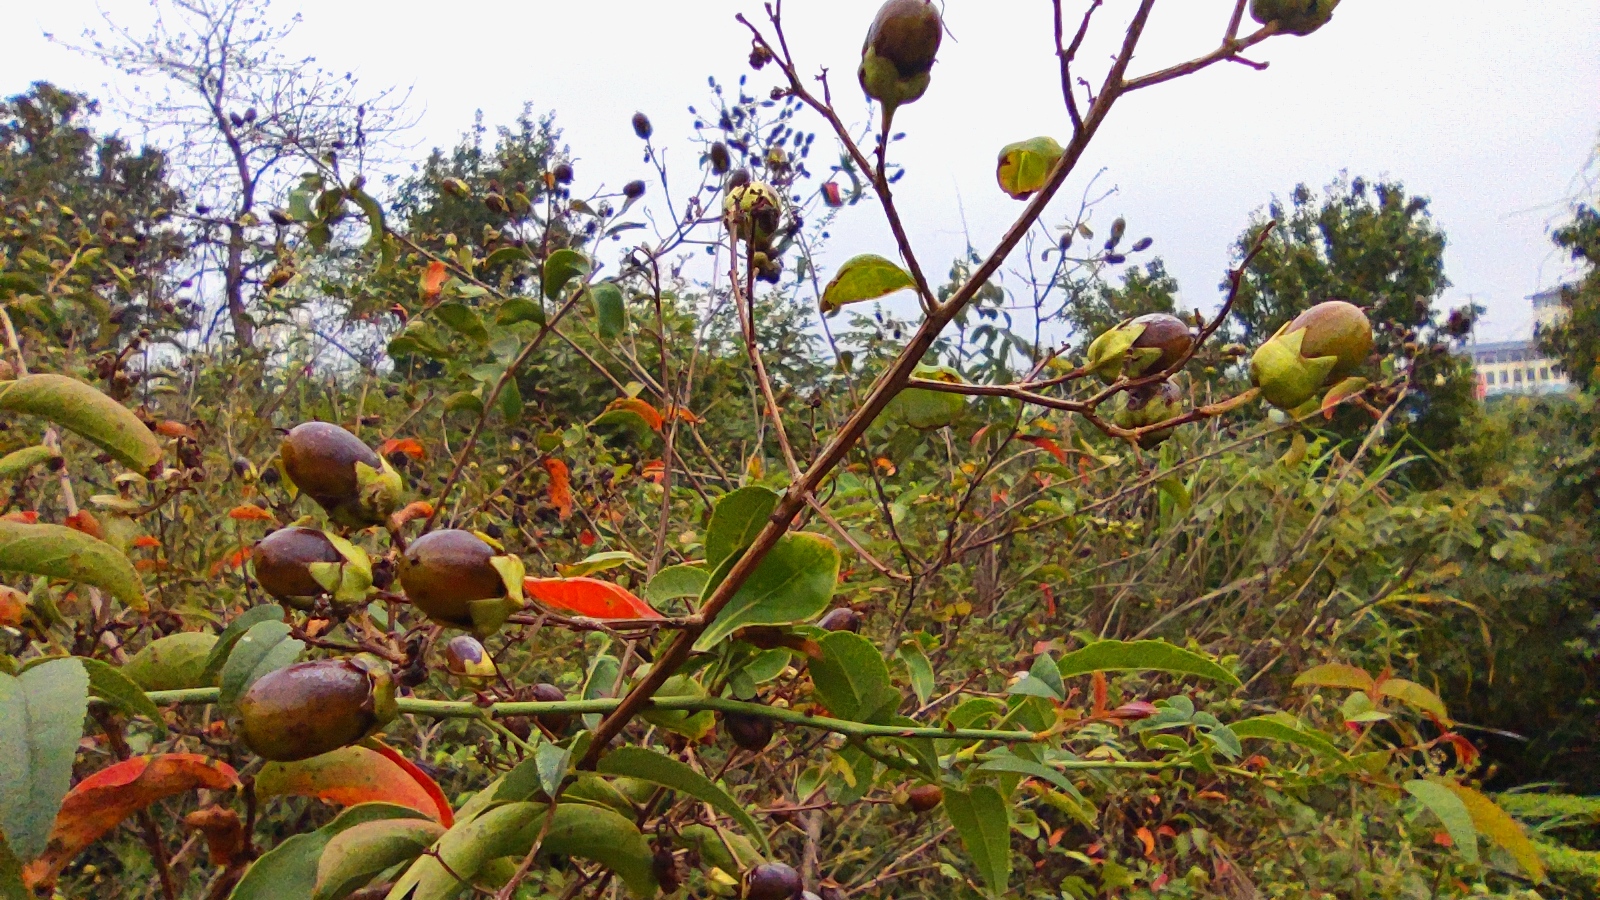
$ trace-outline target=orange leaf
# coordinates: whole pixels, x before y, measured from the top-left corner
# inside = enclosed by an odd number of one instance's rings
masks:
[[[1108,686],[1103,672],[1097,671],[1091,674],[1093,697],[1093,706],[1092,711],[1095,716],[1101,716],[1106,712],[1107,704]]]
[[[374,739],[370,742],[379,753],[412,776],[433,799],[438,811],[436,818],[444,827],[449,828],[454,824],[453,812],[447,798],[435,781],[422,770],[393,748],[379,740]]]
[[[377,449],[378,454],[386,457],[398,452],[417,460],[422,460],[426,458],[426,452],[423,446],[415,439],[405,438],[407,439],[390,439],[383,442]]]
[[[674,406],[668,408],[668,417],[674,417],[690,424],[703,424],[706,420],[702,417],[698,416],[685,407],[680,407]]]
[[[665,471],[665,465],[663,461],[659,460],[651,460],[643,464],[641,468],[641,477],[645,480],[655,484],[661,484],[663,480]]]
[[[265,510],[252,504],[244,504],[235,507],[229,511],[228,518],[238,521],[274,521],[272,514]]]
[[[596,543],[597,538],[593,531],[585,529],[579,534],[579,542],[582,547],[587,548],[591,547]]]
[[[562,520],[568,518],[573,510],[573,498],[570,486],[570,472],[565,462],[555,458],[546,458],[543,464],[550,477],[548,492],[551,505],[556,508]]]
[[[198,788],[225,790],[239,785],[236,771],[225,763],[196,754],[176,753],[163,755],[134,757],[97,772],[77,784],[67,794],[56,817],[45,853],[29,864],[22,875],[27,886],[52,885],[60,871],[85,848],[115,828],[121,821],[163,798]]]
[[[878,469],[887,476],[892,476],[896,474],[897,469],[893,462],[886,457],[878,457],[874,462]]]
[[[436,260],[430,262],[420,280],[420,289],[423,300],[430,302],[436,300],[440,295],[448,274],[445,264]]]
[[[133,540],[131,546],[135,548],[161,548],[161,542],[155,537],[148,535],[141,535]]]
[[[308,796],[341,806],[348,806],[366,802],[386,802],[416,810],[444,824],[448,807],[439,802],[437,784],[424,785],[413,773],[416,767],[401,766],[392,756],[356,744],[294,763],[268,763],[256,778],[256,794],[260,798],[279,796]]]
[[[225,569],[229,568],[236,569],[241,567],[250,555],[250,548],[241,548],[213,564],[208,573],[212,576],[219,575]]]
[[[79,512],[66,518],[63,524],[72,529],[98,539],[103,539],[103,532],[100,525],[93,515],[87,510],[80,510]]]
[[[187,814],[183,820],[184,824],[201,831],[208,849],[208,860],[213,866],[226,867],[236,862],[245,848],[243,825],[237,813],[230,809],[218,806],[210,806]]]
[[[1048,453],[1064,465],[1068,462],[1065,451],[1052,439],[1044,436],[1018,436],[1016,440],[1028,443]]]
[[[1152,833],[1148,827],[1141,827],[1136,830],[1135,835],[1144,847],[1144,855],[1148,858],[1153,858],[1156,847],[1155,839]]]
[[[18,590],[4,585],[0,585],[0,626],[13,627],[19,627],[23,622],[27,607],[27,596]]]
[[[134,561],[133,565],[136,570],[142,572],[146,572],[163,570],[167,568],[167,560],[156,558],[144,558]],[[221,567],[214,567],[219,572]]]
[[[389,525],[397,530],[408,522],[418,519],[425,519],[434,515],[434,506],[426,501],[414,501],[391,515]]]
[[[645,401],[635,398],[620,398],[607,405],[606,412],[625,411],[634,413],[640,416],[653,431],[660,432],[663,426],[663,417],[652,405]]]
[[[154,427],[155,432],[163,436],[175,438],[182,437],[195,438],[195,433],[188,426],[180,422],[169,420],[164,420],[157,423]]]
[[[530,578],[524,580],[525,595],[552,609],[597,619],[659,619],[664,617],[644,601],[618,585],[590,578]]]
[[[19,522],[25,524],[37,524],[38,520],[38,513],[35,511],[19,511],[0,516],[0,518],[6,521]]]

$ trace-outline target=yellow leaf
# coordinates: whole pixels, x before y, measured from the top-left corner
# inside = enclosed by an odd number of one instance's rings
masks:
[[[1543,882],[1545,875],[1544,865],[1535,847],[1515,820],[1488,797],[1473,789],[1446,781],[1445,786],[1458,796],[1467,808],[1477,830],[1488,837],[1513,857],[1526,875],[1535,882]]]

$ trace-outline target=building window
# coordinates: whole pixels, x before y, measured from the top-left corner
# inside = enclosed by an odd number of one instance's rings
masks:
[[[1541,367],[1539,371],[1539,377],[1541,381],[1549,381],[1549,371],[1547,367]]]
[[[1500,375],[1499,382],[1503,385],[1508,383],[1508,370],[1501,370]]]
[[[1514,383],[1520,384],[1523,379],[1523,373],[1521,369],[1515,369],[1514,372]]]

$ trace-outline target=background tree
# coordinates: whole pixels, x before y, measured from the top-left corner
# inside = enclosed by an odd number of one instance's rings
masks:
[[[1579,267],[1576,278],[1559,287],[1566,318],[1552,327],[1540,328],[1538,337],[1546,352],[1560,359],[1571,381],[1585,391],[1593,391],[1600,383],[1600,214],[1592,205],[1575,206],[1572,220],[1554,233],[1555,244]]]
[[[284,244],[289,235],[269,209],[294,179],[313,171],[341,184],[360,174],[409,123],[400,113],[403,96],[390,89],[366,92],[352,74],[326,71],[312,58],[290,58],[282,49],[300,18],[275,22],[268,0],[161,0],[153,5],[156,22],[146,34],[136,34],[107,12],[104,32],[86,30],[83,45],[69,45],[135,79],[126,112],[136,121],[163,136],[189,205],[179,215],[189,228],[197,278],[204,284],[213,273],[221,278],[221,309],[231,321],[234,340],[242,349],[252,346],[257,326],[254,308],[293,275]]]

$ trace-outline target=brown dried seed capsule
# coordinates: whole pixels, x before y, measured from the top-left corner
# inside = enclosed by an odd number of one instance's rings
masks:
[[[437,622],[471,628],[473,621],[468,604],[474,601],[504,596],[506,588],[500,573],[490,561],[496,555],[494,548],[472,533],[457,529],[446,529],[425,534],[410,544],[400,560],[399,580],[406,595],[413,605]]]
[[[725,730],[734,743],[743,749],[753,752],[760,752],[770,745],[774,734],[774,721],[762,716],[737,713],[725,713],[723,720]]]
[[[251,565],[256,579],[264,591],[275,598],[303,608],[309,606],[308,599],[326,594],[326,590],[310,573],[309,564],[320,562],[339,563],[344,559],[323,531],[300,527],[278,529],[263,538],[251,552]]]
[[[553,713],[536,716],[537,722],[553,734],[559,735],[565,733],[571,725],[573,718],[570,714]],[[567,699],[565,693],[555,685],[547,683],[541,683],[534,686],[533,691],[533,700],[540,702],[561,702]]]
[[[648,117],[642,112],[636,112],[632,118],[632,127],[638,137],[643,140],[648,140],[651,136],[653,132],[653,127]]]

